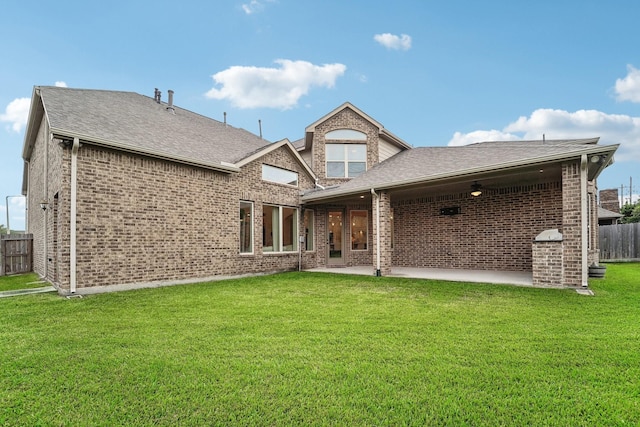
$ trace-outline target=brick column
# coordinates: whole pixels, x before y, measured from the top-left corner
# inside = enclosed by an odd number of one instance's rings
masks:
[[[569,163],[562,164],[562,184],[563,206],[562,228],[563,242],[563,285],[568,286],[580,287],[582,284],[582,246],[581,227],[582,223],[581,214],[581,192],[580,169],[580,161]]]
[[[373,253],[373,262],[374,274],[377,274],[378,266],[378,234],[380,243],[380,275],[385,276],[391,274],[392,260],[391,223],[391,206],[390,195],[385,191],[378,191],[379,202],[376,196],[372,197],[373,227],[372,243]],[[378,205],[379,207],[379,220],[378,217]]]
[[[532,247],[532,263],[533,285],[539,287],[562,287],[563,283],[563,262],[562,251],[563,247],[562,234],[556,229],[552,230],[547,230],[539,234],[534,241]]]

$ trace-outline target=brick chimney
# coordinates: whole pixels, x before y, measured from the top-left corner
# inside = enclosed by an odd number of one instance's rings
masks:
[[[619,193],[617,188],[613,189],[607,189],[599,191],[600,206],[603,208],[613,212],[620,213]]]

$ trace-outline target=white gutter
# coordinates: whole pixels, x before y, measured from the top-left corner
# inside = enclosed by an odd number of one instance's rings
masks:
[[[72,294],[76,292],[77,280],[77,268],[76,264],[77,260],[77,244],[76,240],[77,230],[77,158],[78,150],[80,145],[79,138],[75,137],[73,143],[71,154],[71,167],[70,214],[70,291]]]
[[[583,154],[581,157],[580,176],[581,198],[581,238],[582,282],[582,287],[588,287],[588,219],[587,178],[587,168],[588,162],[587,155]]]
[[[374,188],[370,188],[371,195],[376,197],[376,224],[377,228],[376,237],[376,276],[381,276],[381,260],[380,237],[380,199],[379,195],[375,192]]]

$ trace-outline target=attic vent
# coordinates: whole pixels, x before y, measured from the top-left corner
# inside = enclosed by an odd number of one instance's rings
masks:
[[[158,103],[161,103],[161,91],[157,88],[155,88],[154,96],[154,100]]]

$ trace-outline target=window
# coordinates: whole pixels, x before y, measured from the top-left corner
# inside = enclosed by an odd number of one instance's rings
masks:
[[[350,211],[351,233],[351,250],[367,250],[368,234],[368,215],[367,211]]]
[[[294,208],[267,205],[263,205],[263,252],[294,252],[298,250],[298,211]]]
[[[240,203],[240,253],[245,254],[253,254],[253,203],[242,201]]]
[[[284,169],[279,168],[268,165],[262,164],[262,179],[266,181],[294,186],[298,187],[298,173]]]
[[[367,148],[366,144],[326,144],[326,169],[328,178],[352,178],[357,176],[366,171]]]
[[[325,140],[337,140],[366,141],[368,136],[365,133],[351,129],[339,129],[325,133]]]
[[[314,251],[314,211],[308,209],[304,211],[304,225],[305,251]]]

